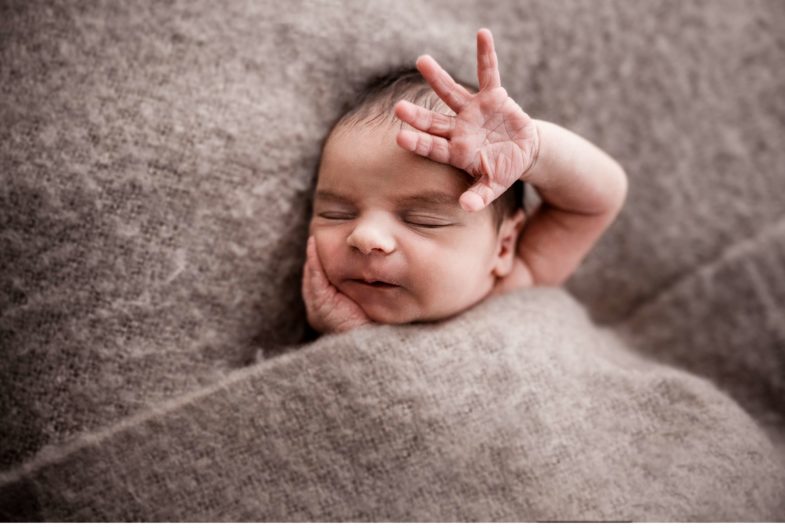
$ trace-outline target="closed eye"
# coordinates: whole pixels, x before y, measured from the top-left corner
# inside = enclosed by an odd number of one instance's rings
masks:
[[[348,213],[332,212],[326,212],[318,214],[319,217],[331,220],[348,220],[353,218],[353,215]]]
[[[409,224],[418,227],[430,229],[448,227],[454,224],[441,220],[431,219],[419,219],[409,218],[404,221]]]
[[[448,227],[453,224],[435,225],[437,224],[426,224],[412,223],[410,222],[411,225],[413,225],[417,227],[431,229],[439,228]]]

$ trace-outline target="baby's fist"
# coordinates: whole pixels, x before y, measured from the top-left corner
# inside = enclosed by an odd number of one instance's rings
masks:
[[[334,285],[327,278],[317,253],[314,237],[310,236],[307,243],[306,258],[302,286],[302,294],[306,307],[309,324],[317,331],[321,333],[329,333],[344,332],[360,326],[369,325],[371,321],[357,304],[347,296],[336,289]]]

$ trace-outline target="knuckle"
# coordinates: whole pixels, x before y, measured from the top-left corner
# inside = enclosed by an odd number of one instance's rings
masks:
[[[437,115],[432,112],[427,114],[425,128],[428,129],[433,129],[438,126],[438,115]]]
[[[430,151],[430,147],[428,139],[428,136],[420,135],[417,142],[417,150],[418,154],[423,155],[427,155]]]
[[[326,302],[324,298],[318,298],[314,299],[312,305],[315,313],[324,313],[325,311],[324,307],[325,309]]]
[[[440,159],[448,160],[449,156],[449,151],[445,142],[439,142],[438,146],[433,149]]]

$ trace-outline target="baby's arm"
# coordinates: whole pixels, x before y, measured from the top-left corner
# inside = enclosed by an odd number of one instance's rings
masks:
[[[568,278],[620,210],[626,194],[627,179],[619,164],[598,148],[579,136],[553,124],[530,118],[501,86],[498,61],[490,31],[483,29],[477,33],[477,66],[480,89],[475,95],[459,84],[430,56],[418,58],[417,67],[438,96],[455,112],[454,116],[442,114],[405,101],[398,102],[395,114],[414,129],[401,129],[396,140],[401,147],[438,162],[452,165],[474,176],[476,181],[460,198],[460,204],[465,210],[478,211],[487,206],[519,179],[535,185],[544,202],[527,223],[518,246],[519,263],[525,269],[519,275],[528,276],[526,282],[538,285],[560,285]]]
[[[559,285],[567,280],[622,208],[627,193],[627,179],[624,171],[616,161],[603,151],[580,136],[552,123],[535,120],[539,134],[539,151],[534,164],[521,178],[534,186],[544,201],[527,221],[518,246],[518,255],[530,273],[535,285]]]

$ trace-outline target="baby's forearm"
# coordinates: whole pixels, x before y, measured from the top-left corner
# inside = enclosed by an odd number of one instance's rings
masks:
[[[557,125],[545,121],[535,120],[539,133],[539,149],[536,162],[523,179],[535,186],[542,199],[552,206],[569,212],[589,215],[616,214],[623,204],[627,188],[627,180],[623,169],[613,158],[584,138]]]
[[[521,178],[535,186],[544,203],[530,215],[518,246],[518,254],[536,285],[560,285],[569,278],[622,208],[627,193],[627,180],[625,172],[614,159],[582,137],[552,123],[536,121],[539,134],[539,148],[534,166]]]

